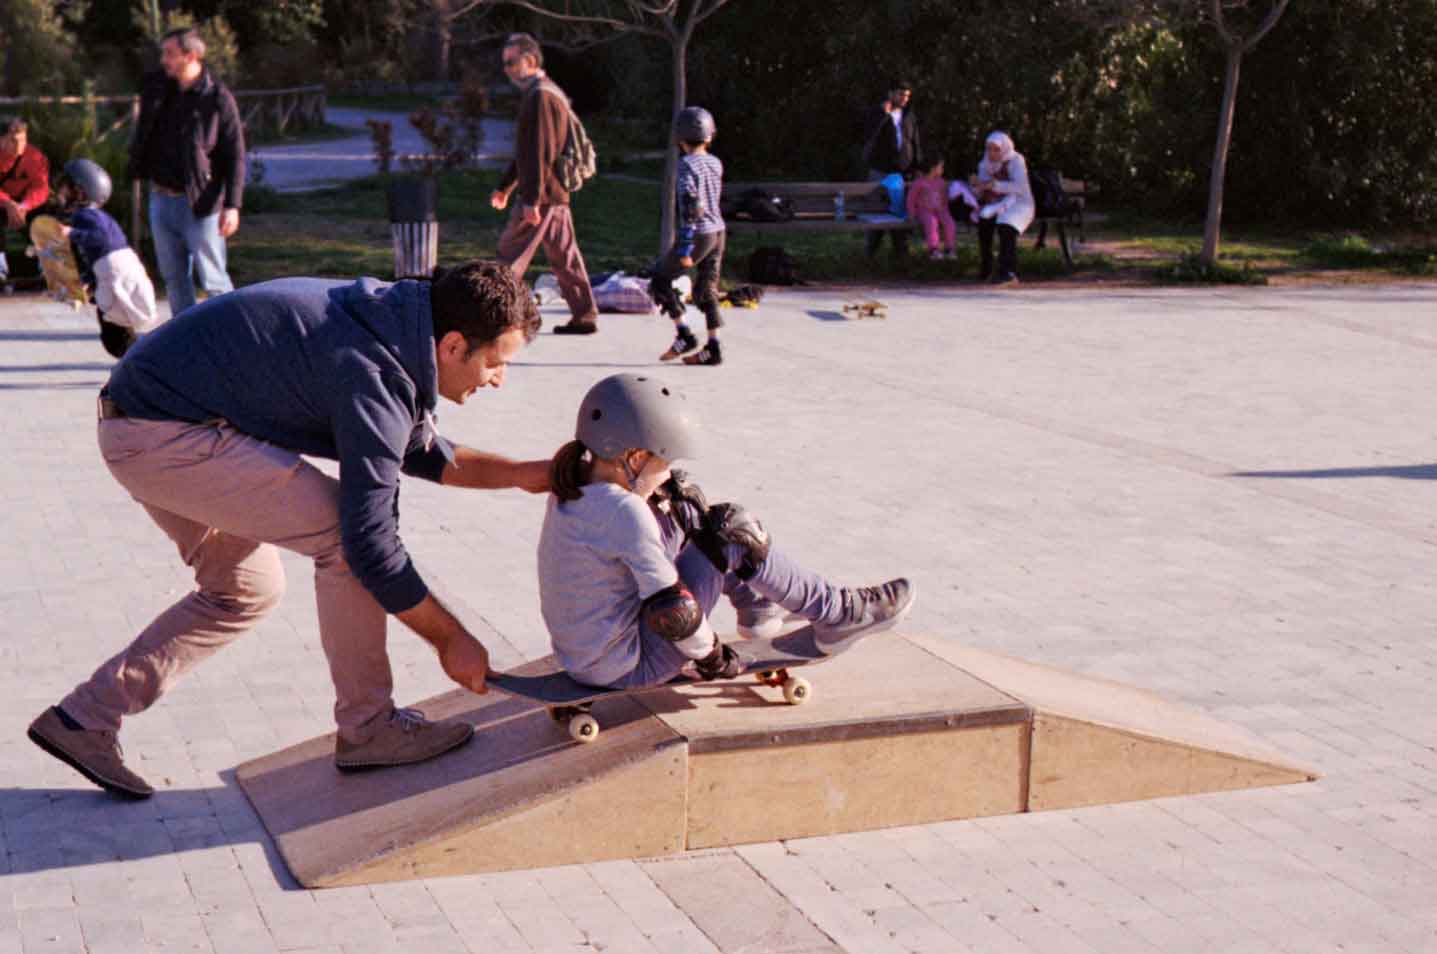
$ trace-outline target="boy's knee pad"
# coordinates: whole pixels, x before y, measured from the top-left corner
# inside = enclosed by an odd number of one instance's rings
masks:
[[[656,277],[650,280],[649,289],[650,295],[661,310],[672,318],[682,318],[685,313],[686,309],[677,292],[673,287],[670,280],[665,278]]]
[[[702,608],[688,588],[679,582],[652,595],[642,602],[642,617],[645,625],[656,634],[672,642],[681,642],[694,634],[700,627],[704,618]]]
[[[116,358],[122,357],[137,339],[136,333],[130,328],[111,322],[100,316],[99,321],[101,343],[107,353]]]
[[[720,503],[709,508],[704,529],[696,536],[695,541],[702,551],[720,572],[727,572],[732,568],[740,579],[748,580],[754,576],[769,554],[771,539],[759,521],[739,504]],[[729,567],[725,549],[730,544],[738,545],[745,552],[738,567]]]

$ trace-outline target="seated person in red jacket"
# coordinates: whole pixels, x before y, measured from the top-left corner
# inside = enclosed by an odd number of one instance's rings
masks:
[[[9,269],[5,254],[5,236],[7,230],[24,231],[29,214],[45,203],[49,196],[48,161],[41,151],[28,143],[28,126],[21,118],[0,118],[0,283],[8,277]]]

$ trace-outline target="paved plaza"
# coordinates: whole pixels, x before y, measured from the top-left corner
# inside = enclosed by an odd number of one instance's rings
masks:
[[[274,615],[123,730],[128,760],[161,791],[146,803],[116,802],[25,739],[25,726],[191,585],[170,543],[107,474],[94,445],[95,395],[110,369],[90,317],[34,296],[0,302],[0,954],[523,952],[874,954],[1228,954],[1353,952],[1429,954],[1437,944],[1437,288],[1437,284],[1168,290],[955,287],[883,291],[888,320],[843,321],[841,290],[777,290],[755,311],[729,311],[722,368],[658,366],[671,326],[657,317],[605,316],[593,338],[541,337],[519,357],[504,388],[440,410],[441,430],[466,443],[520,457],[548,456],[571,436],[579,397],[601,375],[645,369],[683,387],[701,410],[708,454],[690,467],[712,500],[737,499],[761,516],[776,542],[840,583],[867,584],[905,573],[918,581],[919,601],[904,629],[1146,688],[1247,730],[1323,776],[1309,784],[752,845],[678,857],[315,891],[298,889],[232,776],[237,764],[331,730],[332,692],[318,638],[310,567],[286,556],[290,592]],[[490,647],[500,668],[546,653],[534,569],[543,501],[517,492],[466,492],[407,481],[402,494],[402,536],[428,579]],[[427,645],[395,623],[390,640],[401,704],[450,689]],[[963,766],[931,765],[931,785],[948,785]]]

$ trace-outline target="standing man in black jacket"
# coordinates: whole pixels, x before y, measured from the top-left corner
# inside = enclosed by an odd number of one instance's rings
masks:
[[[917,169],[922,155],[916,118],[909,105],[912,97],[911,84],[904,80],[894,83],[883,102],[870,115],[866,123],[863,155],[871,180],[879,181],[896,172],[911,180]],[[865,249],[869,256],[875,255],[884,230],[870,230],[865,233]],[[891,231],[895,253],[906,254],[909,234],[906,230]]]
[[[149,218],[159,265],[170,302],[172,316],[196,303],[195,278],[211,298],[234,289],[227,272],[225,239],[237,232],[246,170],[244,134],[236,103],[230,91],[204,66],[205,43],[194,28],[181,28],[169,32],[161,40],[161,71],[147,75],[142,88],[140,117],[130,148],[130,176],[150,181]]]

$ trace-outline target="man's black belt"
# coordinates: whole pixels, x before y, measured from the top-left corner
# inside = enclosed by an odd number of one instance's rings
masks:
[[[108,420],[128,417],[121,407],[110,398],[107,388],[100,391],[97,400],[97,410],[99,420]]]

